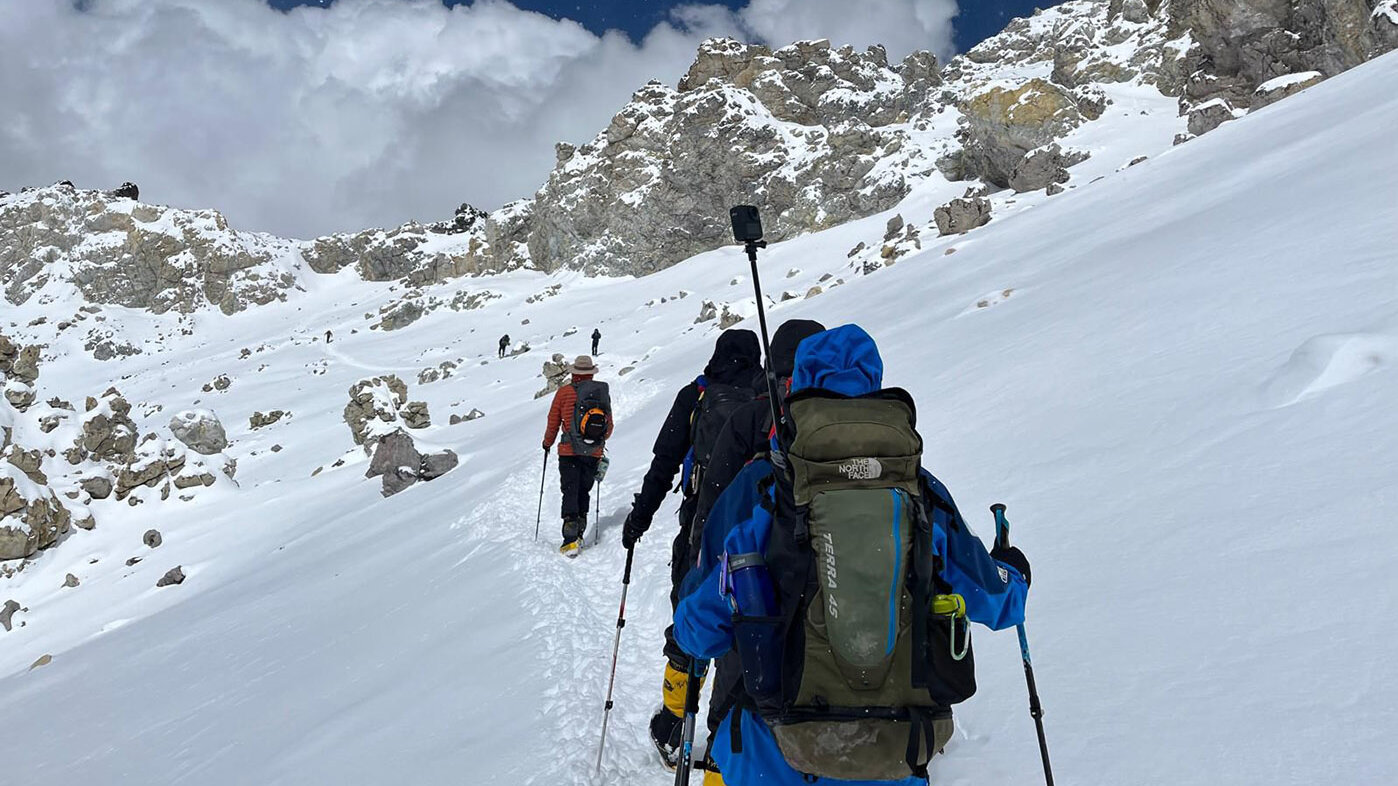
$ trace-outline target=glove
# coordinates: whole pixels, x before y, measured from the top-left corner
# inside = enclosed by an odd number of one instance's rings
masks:
[[[546,454],[550,452],[551,450],[551,444],[546,443],[542,445],[543,449],[543,450]]]
[[[1029,562],[1021,550],[1013,546],[1002,547],[996,546],[991,552],[990,556],[997,561],[1014,568],[1023,576],[1028,587],[1031,583],[1031,571]]]
[[[648,529],[650,522],[641,518],[633,511],[626,516],[623,529],[622,543],[625,549],[629,550],[633,548],[635,544]]]

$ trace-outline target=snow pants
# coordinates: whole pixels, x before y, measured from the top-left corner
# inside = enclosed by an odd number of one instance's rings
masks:
[[[560,455],[558,461],[559,465],[560,487],[562,495],[561,514],[563,519],[577,518],[586,519],[590,504],[590,493],[595,480],[599,458],[588,456],[572,456]]]

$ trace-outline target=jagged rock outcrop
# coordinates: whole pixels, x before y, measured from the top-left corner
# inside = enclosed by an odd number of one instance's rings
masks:
[[[222,452],[229,444],[224,427],[215,414],[209,410],[186,410],[177,414],[170,420],[169,427],[172,433],[178,440],[191,449],[203,455],[212,455]]]
[[[892,66],[879,46],[860,53],[848,47],[833,49],[827,41],[800,42],[775,51],[726,39],[706,41],[677,90],[653,81],[640,89],[603,132],[559,163],[534,199],[525,242],[532,265],[547,270],[565,266],[622,274],[646,274],[702,251],[730,242],[726,208],[743,195],[761,195],[769,240],[824,228],[891,207],[910,190],[909,175],[932,167],[897,123],[928,106],[940,81],[932,55],[919,52]]]
[[[550,360],[544,361],[542,365],[542,374],[546,382],[546,386],[534,394],[535,399],[550,395],[563,386],[566,382],[568,377],[570,364],[561,353],[554,353]]]
[[[20,559],[33,555],[36,551],[53,545],[59,537],[68,532],[71,524],[71,513],[48,486],[36,482],[17,466],[7,461],[0,463],[0,560]]]
[[[86,410],[81,419],[81,435],[66,454],[71,464],[77,464],[86,459],[114,462],[123,460],[134,452],[139,432],[135,424],[129,417],[131,406],[115,388],[110,388],[99,398],[87,397]]]
[[[1388,26],[1398,24],[1393,4],[1374,0],[1169,0],[1169,29],[1178,35],[1188,33],[1195,45],[1187,52],[1185,72],[1190,74],[1185,90],[1186,98],[1198,103],[1221,97],[1237,108],[1249,107],[1259,86],[1275,78],[1314,71],[1329,78],[1393,48],[1395,41]]]
[[[350,401],[344,409],[344,420],[351,430],[354,443],[365,447],[366,451],[371,450],[375,440],[379,437],[396,431],[401,422],[400,411],[407,402],[407,386],[395,375],[385,375],[361,380],[350,387],[349,392]]]
[[[0,286],[7,301],[22,304],[58,276],[64,277],[52,283],[75,285],[89,302],[147,309],[155,313],[192,311],[209,304],[230,315],[251,305],[285,299],[285,292],[296,285],[295,271],[301,263],[297,242],[232,230],[218,212],[177,210],[60,184],[0,201]]]

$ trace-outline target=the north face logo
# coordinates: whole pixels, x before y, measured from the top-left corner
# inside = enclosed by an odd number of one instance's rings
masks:
[[[839,472],[851,480],[872,480],[881,477],[883,468],[880,462],[874,458],[855,458],[838,465]]]

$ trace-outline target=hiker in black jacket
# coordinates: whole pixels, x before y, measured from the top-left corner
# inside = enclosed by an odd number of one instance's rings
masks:
[[[630,550],[648,529],[657,510],[674,485],[675,477],[690,456],[702,391],[711,395],[719,389],[744,388],[744,399],[750,399],[749,385],[760,364],[759,342],[755,332],[743,329],[729,329],[718,337],[713,354],[700,378],[684,386],[678,393],[654,443],[652,461],[623,526],[623,546]],[[651,732],[658,749],[668,762],[677,756],[689,666],[689,660],[673,642],[671,630],[667,627],[665,651],[667,658],[664,686],[664,704],[652,719]],[[677,600],[678,587],[689,568],[690,523],[697,500],[690,473],[682,481],[684,497],[679,510],[679,528],[671,547],[672,606]]]
[[[591,335],[591,354],[595,356],[599,353],[599,343],[602,336],[599,329],[595,328]]]
[[[759,398],[741,405],[732,412],[719,436],[703,475],[696,499],[696,505],[690,528],[692,549],[696,547],[709,512],[718,497],[745,465],[757,455],[767,453],[771,426],[771,406],[768,399],[765,372],[758,372],[752,383]],[[779,395],[783,395],[793,373],[796,348],[803,339],[825,330],[824,326],[812,320],[792,319],[783,323],[773,335],[770,346]]]

